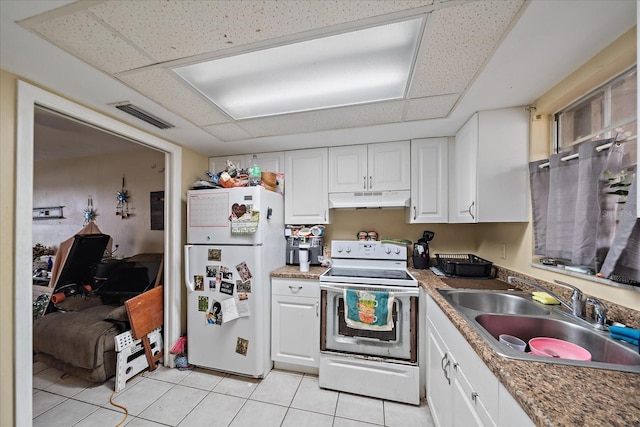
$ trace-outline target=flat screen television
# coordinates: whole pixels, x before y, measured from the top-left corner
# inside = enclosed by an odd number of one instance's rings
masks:
[[[96,266],[102,259],[109,240],[111,236],[104,234],[87,234],[85,235],[75,235],[74,240],[63,266],[54,288],[54,292],[61,287],[71,284],[84,285],[93,285]]]

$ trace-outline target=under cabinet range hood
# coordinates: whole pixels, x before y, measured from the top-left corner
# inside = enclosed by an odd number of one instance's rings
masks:
[[[370,191],[360,192],[338,193],[329,193],[329,208],[341,209],[390,208],[401,208],[408,207],[410,202],[410,190],[402,191]]]

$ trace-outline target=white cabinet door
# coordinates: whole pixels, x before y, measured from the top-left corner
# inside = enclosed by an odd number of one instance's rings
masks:
[[[284,152],[271,152],[267,153],[256,153],[257,160],[262,172],[284,172]],[[247,154],[244,158],[244,167],[249,167],[252,162],[252,154]]]
[[[527,222],[529,217],[528,169],[529,147],[529,125],[528,112],[522,107],[484,111],[474,114],[471,119],[456,133],[450,167],[450,222]]]
[[[498,427],[509,427],[513,426],[524,427],[532,427],[535,425],[522,408],[515,400],[511,394],[500,383],[499,390],[499,410]]]
[[[452,361],[453,371],[453,405],[454,409],[453,416],[453,426],[485,426],[490,427],[495,426],[495,422],[487,409],[485,405],[485,401],[493,401],[495,404],[495,394],[490,396],[486,396],[481,393],[478,388],[473,386],[465,374],[465,370],[471,372],[476,370],[477,366],[466,364],[464,368],[454,360]]]
[[[352,146],[329,147],[329,192],[345,192],[366,191],[368,186],[367,157],[367,145],[350,145]]]
[[[440,223],[448,221],[448,138],[430,138],[428,139],[411,140],[411,207],[408,213],[408,223]]]
[[[428,405],[431,411],[436,426],[441,427],[448,427],[452,426],[452,408],[451,375],[451,362],[448,355],[448,350],[433,324],[429,320],[427,330],[427,360],[426,381]]]
[[[272,295],[272,361],[314,368],[318,368],[320,351],[319,346],[320,323],[319,312],[319,285],[318,281],[300,280],[272,279],[273,286]]]
[[[253,153],[244,155],[222,156],[209,158],[209,171],[216,173],[225,169],[227,160],[231,160],[237,168],[246,168],[251,166]],[[256,154],[260,167],[263,172],[284,172],[284,152],[270,152],[268,153],[258,153]]]
[[[409,190],[411,182],[410,167],[410,141],[398,141],[394,142],[335,147],[329,147],[329,192],[385,191]]]
[[[369,190],[374,191],[390,191],[409,190],[411,185],[410,162],[411,154],[410,141],[398,141],[396,142],[368,144],[368,160]]]
[[[477,222],[476,205],[476,192],[477,179],[476,175],[478,142],[478,114],[476,113],[471,118],[456,134],[451,158],[452,162],[451,168],[450,197],[451,204],[450,211],[450,222],[458,223],[473,222]]]
[[[328,194],[328,148],[323,148],[314,149],[289,151],[285,152],[285,224],[324,224],[329,223]]]
[[[498,381],[479,358],[431,297],[427,297],[428,359],[427,394],[430,408],[438,426],[493,426],[498,416]]]
[[[452,405],[454,409],[452,415],[452,426],[482,426],[486,425],[482,421],[474,405],[474,399],[471,394],[472,392],[470,386],[458,368],[454,370],[452,382]]]
[[[479,148],[477,154],[477,175],[478,183],[477,187],[478,222],[527,222],[529,218],[529,171],[528,167],[529,155],[529,113],[522,107],[485,111],[479,112]]]
[[[245,168],[247,164],[245,161],[245,155],[232,155],[234,156],[229,156],[209,157],[209,171],[215,174],[222,171],[226,168],[226,161],[228,160],[232,161],[236,168]],[[249,160],[252,158],[249,156]]]

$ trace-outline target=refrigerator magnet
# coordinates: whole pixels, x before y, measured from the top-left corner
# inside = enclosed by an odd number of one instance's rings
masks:
[[[204,296],[199,296],[198,299],[198,311],[206,312],[208,309],[209,305],[208,301],[208,297]]]
[[[240,337],[238,337],[237,340],[236,349],[236,353],[246,356],[247,355],[249,342],[248,340]]]
[[[211,277],[216,277],[218,269],[218,266],[216,265],[207,265],[206,268],[206,277],[210,278]]]
[[[233,295],[234,291],[234,284],[231,282],[222,281],[220,285],[220,292],[225,294],[232,295]]]
[[[237,280],[236,283],[236,288],[237,292],[241,292],[246,293],[251,292],[251,280],[248,280],[244,282]]]
[[[211,308],[206,314],[207,324],[220,325],[222,324],[222,310],[220,302],[213,300]]]
[[[233,279],[233,273],[225,266],[220,266],[220,270],[222,279],[225,280],[229,281]]]
[[[195,275],[194,278],[194,287],[196,291],[203,291],[204,289],[204,277],[201,275]]]
[[[208,261],[215,261],[220,262],[221,260],[221,249],[208,249]]]
[[[236,264],[236,269],[238,272],[240,276],[242,281],[244,282],[252,278],[251,272],[250,271],[246,263],[244,261],[237,265]]]
[[[217,281],[215,278],[210,278],[208,279],[209,289],[210,291],[214,291],[216,289],[216,285]]]

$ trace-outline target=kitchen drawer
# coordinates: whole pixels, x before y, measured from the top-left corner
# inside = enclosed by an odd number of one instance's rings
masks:
[[[319,281],[314,280],[296,279],[284,279],[272,278],[272,295],[298,296],[301,297],[312,297],[316,298],[320,296]]]

